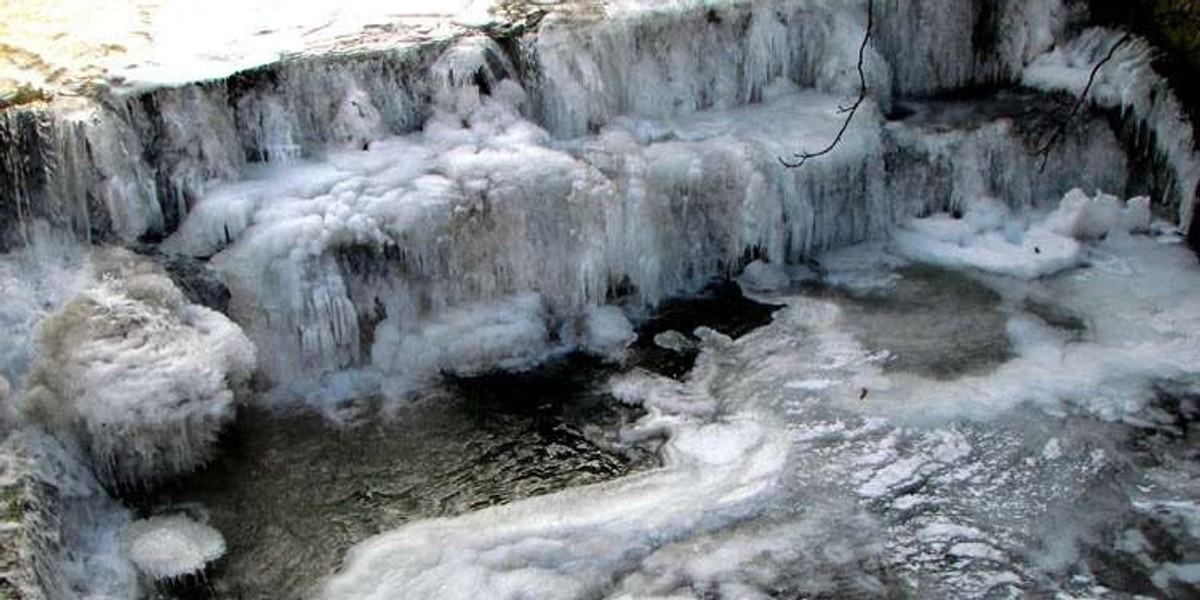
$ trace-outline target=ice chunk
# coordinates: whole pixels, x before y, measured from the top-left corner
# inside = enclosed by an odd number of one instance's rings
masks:
[[[234,390],[245,384],[255,370],[255,350],[238,326],[217,312],[188,303],[167,276],[150,262],[122,250],[108,250],[94,260],[100,280],[41,324],[41,353],[27,381],[21,404],[23,415],[65,435],[77,435],[90,454],[99,476],[111,483],[132,483],[189,470],[206,459],[221,427],[233,417]]]
[[[680,332],[673,330],[669,330],[655,335],[653,341],[657,347],[681,353],[697,350],[698,345],[697,343]]]
[[[618,307],[612,306],[589,307],[582,320],[581,329],[581,345],[584,350],[595,355],[619,361],[624,355],[626,350],[637,338],[632,323]]]
[[[1047,222],[1051,229],[1057,233],[1075,238],[1081,241],[1087,241],[1103,239],[1118,225],[1123,207],[1115,197],[1100,193],[1094,198],[1090,198],[1079,189],[1073,189],[1064,196],[1057,210],[1048,217]]]
[[[782,290],[788,286],[791,281],[787,272],[779,265],[758,260],[746,266],[738,280],[739,285],[748,292],[766,292]]]
[[[122,532],[125,552],[142,573],[156,580],[170,580],[201,573],[211,563],[225,554],[226,544],[222,535],[214,528],[181,515],[158,516],[130,523]]]

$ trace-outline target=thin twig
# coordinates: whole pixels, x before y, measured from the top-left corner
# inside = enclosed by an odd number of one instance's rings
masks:
[[[1115,57],[1116,51],[1122,46],[1132,40],[1133,36],[1131,32],[1125,32],[1111,47],[1107,53],[1091,70],[1087,83],[1077,98],[1065,120],[1056,128],[1053,134],[1039,149],[1037,154],[1042,157],[1039,172],[1045,170],[1051,151],[1065,136],[1069,127],[1080,111],[1088,102],[1088,97],[1100,70]]]
[[[867,17],[866,30],[858,52],[857,69],[859,80],[859,89],[857,98],[853,104],[847,107],[843,106],[838,106],[838,112],[847,114],[835,138],[822,150],[815,152],[805,152],[793,154],[792,160],[787,160],[782,157],[778,159],[783,166],[789,168],[798,168],[810,159],[828,154],[840,143],[858,110],[868,97],[868,90],[864,66],[867,47],[871,39],[873,30],[874,0],[867,0]]]

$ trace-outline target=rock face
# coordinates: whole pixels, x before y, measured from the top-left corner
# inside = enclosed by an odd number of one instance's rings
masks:
[[[93,286],[45,321],[41,327],[42,353],[29,375],[21,407],[25,418],[69,437],[77,437],[89,453],[96,473],[109,484],[132,484],[192,469],[206,459],[219,431],[234,415],[234,389],[247,382],[255,367],[255,350],[236,325],[215,311],[187,303],[181,293],[164,273],[150,262],[125,251],[110,250],[93,259],[98,279]]]

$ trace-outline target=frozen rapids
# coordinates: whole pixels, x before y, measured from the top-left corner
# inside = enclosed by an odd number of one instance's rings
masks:
[[[1135,598],[1200,596],[1200,488],[1194,423],[1200,407],[1200,267],[1186,242],[1200,240],[1200,167],[1192,125],[1145,43],[1093,25],[1083,3],[1071,0],[715,0],[410,3],[393,11],[382,4],[252,1],[211,40],[169,44],[202,15],[158,0],[113,3],[110,17],[135,13],[142,28],[103,42],[113,21],[81,11],[77,35],[38,36],[36,3],[18,0],[0,10],[20,37],[0,50],[0,103],[0,433],[0,597],[380,599]],[[793,170],[780,160],[835,141],[830,151]],[[5,91],[15,78],[57,98]],[[70,72],[92,46],[108,53]],[[862,74],[867,92],[846,122]]]

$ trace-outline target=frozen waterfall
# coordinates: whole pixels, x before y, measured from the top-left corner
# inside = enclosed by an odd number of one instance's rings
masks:
[[[756,598],[823,595],[988,597],[1046,593],[1079,598],[1111,589],[1170,594],[1200,585],[1200,513],[1188,422],[1197,411],[1200,273],[1181,241],[1200,226],[1200,157],[1181,102],[1152,67],[1153,48],[1136,38],[1115,51],[1068,122],[1058,120],[1122,33],[1090,26],[1083,3],[1070,0],[618,0],[463,4],[461,15],[397,12],[395,22],[358,27],[380,9],[333,11],[352,21],[302,29],[303,13],[258,37],[306,41],[286,56],[248,47],[203,65],[205,81],[170,72],[170,81],[117,81],[117,74],[155,74],[154,62],[112,72],[110,88],[0,110],[0,370],[1,534],[30,559],[0,579],[52,597],[140,597],[141,587],[199,572],[238,547],[205,521],[124,508],[114,497],[204,468],[243,401],[276,408],[314,403],[326,416],[402,411],[441,386],[585,352],[605,375],[602,395],[633,412],[608,439],[572,431],[596,453],[634,448],[662,461],[623,476],[456,514],[356,532],[340,570],[306,582],[318,598]],[[636,363],[639,323],[667,300],[699,291],[716,278],[737,279],[746,295],[780,308],[772,322],[736,340],[707,327],[661,331],[652,342],[697,364],[677,380]],[[193,278],[214,278],[228,305],[185,295]],[[866,98],[844,129],[867,30],[862,64]],[[830,152],[793,170],[779,160],[837,141]]]

